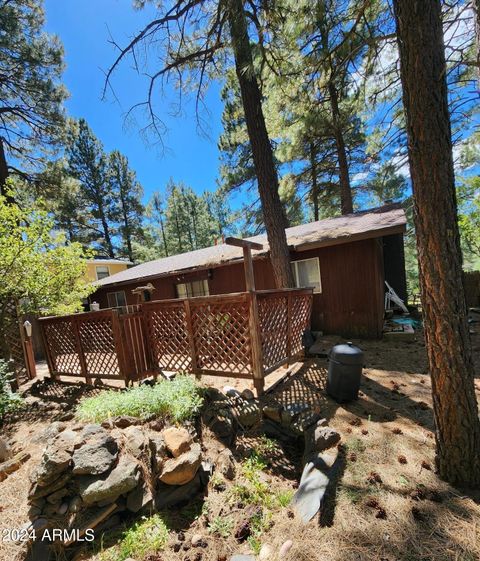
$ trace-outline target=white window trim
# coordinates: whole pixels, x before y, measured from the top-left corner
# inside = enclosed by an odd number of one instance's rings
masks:
[[[298,275],[298,269],[297,264],[303,262],[315,260],[317,264],[318,277],[319,281],[319,288],[315,287],[314,288],[313,292],[317,294],[322,294],[322,283],[319,259],[317,256],[312,258],[308,258],[299,260],[291,261],[292,266],[293,264],[293,269],[296,287],[299,288],[305,288],[299,286]]]
[[[109,276],[110,276],[110,270],[108,265],[96,265],[95,268],[95,272],[96,280],[100,280]],[[98,268],[107,269],[108,273],[108,275],[107,276],[103,276],[99,278],[98,273]]]
[[[126,305],[127,304],[125,291],[121,290],[121,291],[108,292],[107,295],[107,301],[108,307],[112,307],[113,306],[110,306],[109,296],[111,295],[115,297],[115,301],[116,305],[114,306],[113,307],[120,307],[123,305],[118,304],[118,299],[117,294],[119,293],[123,293],[125,304]]]

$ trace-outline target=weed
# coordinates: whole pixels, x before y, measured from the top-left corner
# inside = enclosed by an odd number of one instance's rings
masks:
[[[294,493],[292,490],[288,489],[289,490],[283,490],[278,492],[276,495],[277,500],[279,504],[282,508],[285,508],[291,503]]]
[[[358,438],[352,438],[348,439],[345,445],[348,451],[353,452],[360,453],[365,451],[366,450],[366,446],[364,442],[360,439]]]
[[[210,533],[219,535],[220,537],[227,538],[231,535],[233,528],[233,521],[227,518],[219,516],[217,516],[209,523],[208,529]]]
[[[76,414],[79,421],[102,422],[116,416],[125,415],[141,418],[146,418],[152,415],[168,418],[176,422],[181,422],[194,417],[201,408],[203,401],[200,388],[190,376],[179,376],[172,381],[162,380],[152,387],[146,385],[128,389],[122,392],[111,390],[102,392],[96,396],[83,399],[78,406]]]
[[[0,421],[6,413],[21,408],[23,404],[22,398],[17,394],[12,392],[10,388],[10,380],[14,378],[12,374],[10,366],[8,362],[0,359]]]

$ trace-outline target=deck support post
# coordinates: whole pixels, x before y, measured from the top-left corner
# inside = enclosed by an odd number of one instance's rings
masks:
[[[252,359],[253,381],[257,396],[261,396],[264,392],[264,372],[262,354],[262,346],[260,332],[260,328],[257,297],[255,290],[255,282],[252,255],[251,253],[252,249],[260,250],[264,247],[260,244],[236,238],[228,238],[224,241],[229,245],[242,247],[243,251],[245,276],[246,290],[249,294],[249,321]]]

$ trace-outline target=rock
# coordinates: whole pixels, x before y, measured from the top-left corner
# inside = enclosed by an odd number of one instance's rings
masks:
[[[157,474],[161,471],[167,452],[166,446],[164,441],[160,434],[152,434],[149,439],[149,447],[151,455],[152,461],[152,471]]]
[[[169,485],[183,485],[189,482],[194,478],[201,463],[201,446],[197,443],[193,443],[189,451],[176,458],[169,459],[164,462],[160,478],[160,481]]]
[[[263,544],[260,550],[258,557],[258,561],[271,561],[274,557],[274,549],[270,544],[266,543],[264,544]]]
[[[164,439],[166,447],[172,455],[176,458],[182,454],[190,449],[192,442],[192,437],[186,429],[182,428],[171,427],[163,431],[162,435]]]
[[[87,505],[91,505],[97,502],[104,501],[113,502],[117,497],[134,489],[138,482],[139,477],[138,472],[138,463],[129,458],[122,457],[115,468],[106,476],[99,478],[95,476],[83,476],[78,479],[79,489],[79,494],[83,501]]]
[[[257,517],[261,517],[262,513],[261,507],[251,505],[245,509],[242,517],[237,524],[234,533],[235,538],[240,542],[244,541],[251,535],[252,531],[252,523],[253,519]]]
[[[59,515],[64,515],[67,513],[68,509],[68,503],[62,503],[58,509],[58,511],[57,511]]]
[[[71,477],[71,473],[67,472],[62,474],[61,476],[48,485],[44,486],[34,483],[31,487],[29,493],[29,499],[30,501],[39,499],[47,496],[64,487],[69,481]]]
[[[273,421],[280,423],[282,418],[281,416],[282,406],[280,405],[265,405],[263,408],[263,415],[267,418]]]
[[[108,431],[99,424],[88,424],[83,427],[82,431],[82,435],[85,440],[86,440],[93,436],[106,436],[109,434]]]
[[[53,504],[59,503],[68,493],[68,490],[64,488],[60,488],[60,489],[49,495],[46,499],[48,503]]]
[[[127,499],[126,506],[128,510],[134,513],[138,512],[152,502],[153,498],[152,494],[146,485],[141,486],[139,485],[129,493]]]
[[[305,403],[298,402],[294,402],[285,406],[281,412],[281,421],[283,425],[289,426],[300,414],[309,410],[310,408],[309,404]]]
[[[228,449],[224,449],[218,456],[215,463],[216,469],[222,476],[229,480],[233,480],[235,478],[236,470],[235,464],[232,452]]]
[[[253,402],[244,402],[234,409],[234,414],[237,421],[242,427],[247,428],[252,427],[257,424],[261,421],[261,412],[260,408],[258,404]]]
[[[284,542],[280,548],[279,553],[279,557],[280,559],[286,557],[286,556],[292,547],[293,546],[293,542],[292,540],[288,540]]]
[[[69,512],[76,513],[80,511],[81,509],[82,504],[82,500],[80,496],[75,496],[69,501],[68,508]]]
[[[227,396],[233,398],[240,398],[241,396],[240,392],[236,389],[230,386],[224,386],[223,389],[223,393]]]
[[[148,445],[148,440],[145,434],[142,429],[137,426],[129,426],[124,430],[124,434],[126,438],[126,448],[134,457],[139,458],[143,456],[146,449]]]
[[[47,486],[58,478],[69,466],[71,462],[71,454],[69,451],[51,444],[45,450],[42,456],[41,461],[36,471],[33,476],[35,481],[40,485]]]
[[[49,441],[55,436],[61,432],[66,429],[66,424],[63,422],[59,422],[57,421],[52,423],[45,429],[33,437],[32,440],[33,443],[40,443]]]
[[[319,452],[331,448],[337,445],[341,438],[340,434],[335,430],[329,427],[317,426],[314,432],[315,451]]]
[[[104,473],[110,469],[116,461],[118,454],[118,446],[115,440],[108,434],[97,433],[79,448],[75,450],[72,458],[73,462],[73,474],[78,475],[98,475]]]
[[[114,417],[110,419],[110,423],[117,428],[124,429],[130,426],[137,425],[141,422],[138,418],[131,416],[123,415],[125,416],[120,416]]]
[[[255,557],[254,555],[238,554],[234,554],[230,559],[230,561],[255,561]]]
[[[174,506],[187,504],[190,503],[202,488],[200,473],[197,472],[197,474],[194,479],[185,485],[175,486],[160,483],[157,487],[155,498],[155,508],[158,510],[163,510]]]
[[[11,454],[10,447],[7,441],[4,439],[0,437],[0,463],[4,462],[10,458]]]
[[[240,395],[242,399],[249,401],[251,401],[255,399],[255,395],[254,395],[253,391],[248,388],[245,388],[241,393]]]

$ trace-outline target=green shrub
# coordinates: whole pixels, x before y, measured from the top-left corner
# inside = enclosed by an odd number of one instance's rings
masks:
[[[0,359],[0,421],[7,412],[12,411],[21,407],[23,402],[21,398],[18,394],[12,392],[10,386],[11,373],[8,362]]]
[[[168,539],[168,528],[160,515],[156,514],[151,517],[142,519],[124,533],[123,539],[120,544],[119,561],[131,558],[143,558],[145,555],[157,553],[163,549]]]
[[[177,422],[181,422],[193,418],[198,412],[203,404],[202,391],[193,378],[186,376],[179,376],[172,381],[162,380],[153,386],[144,385],[121,391],[110,390],[102,392],[96,396],[83,399],[77,408],[76,415],[79,420],[91,422],[102,422],[116,416],[127,415],[139,418],[146,418],[152,415],[156,415]]]

